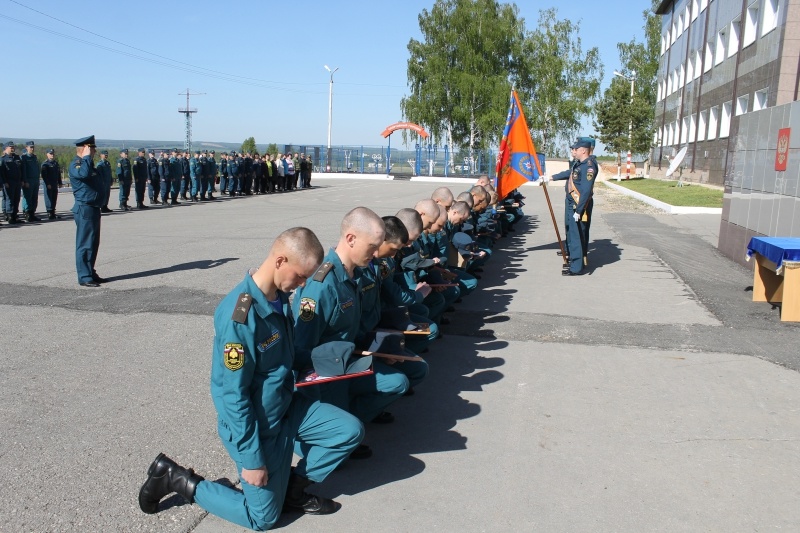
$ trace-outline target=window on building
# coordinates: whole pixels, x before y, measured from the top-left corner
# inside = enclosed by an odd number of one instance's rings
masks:
[[[730,132],[731,119],[732,105],[732,101],[727,101],[722,106],[722,111],[720,119],[720,126],[719,137],[724,138],[728,137]]]
[[[680,135],[680,144],[682,145],[687,142],[689,125],[688,117],[683,117],[681,126],[682,124]]]
[[[706,9],[706,8],[708,5],[708,0],[700,0],[700,10],[701,12]]]
[[[661,44],[660,53],[662,55],[664,54],[666,50],[665,41],[666,41],[666,37],[662,36],[661,40]]]
[[[727,36],[727,29],[722,29],[717,35],[715,55],[714,66],[718,65],[723,62],[726,57],[726,47],[728,43]]]
[[[704,64],[704,68],[703,73],[708,72],[712,68],[714,60],[714,45],[713,41],[709,41],[706,43]]]
[[[707,140],[711,140],[715,139],[717,135],[717,131],[719,114],[719,107],[714,107],[709,109],[708,123],[708,127]]]
[[[708,117],[708,110],[703,110],[698,115],[697,138],[697,142],[704,141],[706,137]]]
[[[753,111],[758,111],[766,108],[767,106],[768,89],[763,89],[755,92],[754,96],[753,107]]]
[[[686,82],[687,84],[694,79],[694,53],[690,52],[688,56],[686,70]]]
[[[741,22],[738,18],[731,22],[729,34],[728,51],[728,57],[735,55],[738,51],[740,39],[741,27]]]
[[[682,64],[680,67],[678,81],[679,79],[678,86],[679,88],[684,86],[685,85],[686,75],[685,66]]]
[[[667,144],[671,146],[674,144],[674,140],[675,128],[674,123],[670,123],[669,127],[668,136],[668,142]]]
[[[674,43],[678,36],[677,33],[677,25],[676,23],[672,25],[671,36],[670,44],[674,44]]]
[[[683,32],[685,28],[685,17],[683,13],[679,15],[677,26],[677,36],[679,37]]]
[[[695,116],[693,113],[689,118],[688,143],[692,143],[695,142],[696,136],[696,121]]]
[[[745,114],[748,112],[749,100],[749,95],[744,95],[737,98],[735,114],[737,116]]]
[[[695,53],[695,64],[694,79],[696,79],[700,76],[701,72],[702,64],[702,53],[699,48]]]
[[[693,0],[691,6],[691,19],[692,21],[696,20],[699,12],[699,1],[697,0]]]
[[[762,15],[762,28],[761,35],[763,36],[777,27],[779,11],[779,0],[764,0],[764,11]]]
[[[745,24],[742,45],[744,48],[755,42],[757,34],[758,14],[758,2],[756,1],[748,7],[745,18]]]

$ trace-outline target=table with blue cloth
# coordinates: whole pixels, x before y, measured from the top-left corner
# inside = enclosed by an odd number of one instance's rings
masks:
[[[800,238],[768,237],[752,237],[747,247],[747,260],[755,254],[756,264],[754,271],[753,294],[753,301],[776,303],[781,302],[781,321],[787,321],[796,322],[800,321]]]

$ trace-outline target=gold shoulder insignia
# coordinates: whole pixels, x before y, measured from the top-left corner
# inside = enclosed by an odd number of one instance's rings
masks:
[[[247,320],[247,316],[249,312],[252,302],[252,296],[246,293],[241,293],[238,298],[232,317],[233,321],[244,324]]]
[[[324,262],[318,269],[314,275],[312,279],[315,281],[322,282],[328,274],[333,268],[333,262]]]

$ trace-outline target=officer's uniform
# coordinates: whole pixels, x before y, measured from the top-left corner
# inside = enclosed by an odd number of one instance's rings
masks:
[[[18,219],[20,196],[22,173],[22,164],[19,156],[15,153],[4,154],[0,160],[0,182],[3,188],[3,209],[6,220],[10,223],[14,224],[18,223]],[[10,141],[4,147],[13,147],[14,143]]]
[[[148,176],[148,164],[147,160],[144,156],[144,149],[140,149],[137,156],[132,163],[132,171],[134,182],[134,188],[136,199],[136,205],[137,209],[143,209],[149,207],[144,204],[144,197]]]
[[[230,180],[229,191],[230,196],[236,196],[237,192],[240,192],[241,182],[240,178],[241,170],[241,166],[240,168],[241,161],[235,152],[231,152],[231,156],[228,162],[228,172]]]
[[[198,171],[200,179],[200,200],[206,200],[206,196],[210,191],[209,184],[210,172],[208,159],[205,155],[201,155],[198,161]]]
[[[461,295],[465,296],[471,293],[477,288],[478,284],[477,278],[464,269],[460,269],[455,265],[448,265],[448,260],[450,248],[450,238],[448,232],[444,229],[433,235],[428,235],[427,250],[431,257],[438,257],[440,266],[458,277],[453,281],[458,283]]]
[[[107,159],[105,160],[101,159],[96,164],[96,169],[101,179],[101,212],[111,212],[111,208],[108,208],[108,203],[110,199],[110,193],[112,181],[112,171],[110,163]],[[108,156],[108,151],[104,150],[100,154]]]
[[[228,166],[227,153],[222,153],[221,158],[219,163],[220,183],[219,191],[221,195],[227,193],[228,181]]]
[[[213,198],[210,193],[216,192],[216,181],[218,170],[218,165],[215,159],[215,151],[210,151],[208,159],[208,177],[209,175],[208,191],[209,197]]]
[[[101,209],[103,197],[103,184],[101,175],[96,170],[90,155],[82,157],[76,155],[70,164],[68,173],[74,196],[74,204],[72,210],[76,226],[76,267],[79,284],[93,283],[98,277],[94,267],[96,262],[100,240]],[[76,146],[94,145],[94,136],[76,141]]]
[[[173,178],[173,182],[172,186],[174,192],[176,187],[178,187],[181,199],[188,200],[187,193],[191,194],[191,176],[189,152],[187,150],[179,160],[181,164],[181,178],[176,182],[174,175]]]
[[[417,252],[414,246],[406,246],[401,249],[395,257],[396,264],[395,268],[394,281],[399,285],[404,286],[410,291],[416,291],[416,286],[421,280],[416,271],[403,269],[402,264],[403,259]],[[423,298],[422,303],[427,309],[427,317],[438,325],[441,321],[443,313],[447,307],[444,296],[439,292],[432,290],[429,294]]]
[[[299,348],[310,350],[319,345],[331,341],[355,342],[359,332],[361,318],[360,279],[360,269],[355,269],[353,279],[349,276],[337,253],[332,248],[326,256],[322,265],[305,286],[297,288],[293,301],[293,309],[295,316],[295,338]],[[314,392],[318,392],[322,400],[349,411],[363,422],[371,421],[390,404],[401,397],[409,389],[409,380],[402,372],[379,361],[374,361],[374,375],[338,381],[319,385]]]
[[[20,156],[22,173],[21,177],[22,195],[22,209],[26,216],[28,221],[36,221],[40,220],[35,214],[38,207],[38,200],[40,184],[40,165],[36,155],[27,151]],[[34,141],[27,141],[26,146],[34,147]]]
[[[186,157],[178,157],[178,150],[173,150],[171,156],[163,162],[165,170],[168,174],[168,180],[169,186],[167,190],[167,197],[170,198],[170,205],[180,205],[177,199],[183,185],[183,181],[181,178],[184,174],[188,176],[189,163]]]
[[[151,204],[159,204],[161,203],[159,199],[161,188],[161,179],[159,173],[159,163],[155,156],[154,152],[150,151],[150,156],[147,161],[148,196]]]
[[[240,166],[242,171],[242,175],[240,179],[240,192],[246,195],[252,195],[253,167],[252,165],[253,161],[249,154],[246,154],[244,158],[240,158],[241,160]]]
[[[120,157],[117,162],[116,176],[117,176],[119,187],[119,209],[126,211],[132,210],[128,203],[132,182],[131,161],[127,158]],[[128,154],[128,149],[123,149],[120,153]]]
[[[588,245],[586,227],[590,222],[590,212],[586,210],[592,196],[594,181],[598,173],[597,161],[592,157],[588,157],[582,161],[575,161],[570,169],[552,176],[552,180],[567,180],[565,187],[566,194],[565,203],[565,225],[567,229],[565,238],[569,257],[569,274],[579,274],[584,269],[586,252]],[[591,144],[589,140],[581,138],[570,148],[590,148]],[[577,213],[578,221],[574,219]]]
[[[62,185],[61,170],[57,160],[53,158],[44,161],[41,167],[41,176],[45,186],[44,195],[45,204],[49,219],[52,220],[57,218],[55,213],[58,194],[58,190]],[[54,154],[54,151],[51,149],[46,152],[49,154]]]
[[[293,321],[287,295],[278,290],[278,300],[270,303],[249,275],[222,300],[214,314],[215,336],[211,375],[211,394],[218,416],[218,433],[224,446],[239,470],[266,467],[269,481],[265,487],[256,487],[241,480],[241,490],[205,480],[198,483],[194,497],[196,503],[211,513],[243,527],[264,530],[271,528],[280,516],[290,475],[293,452],[301,457],[293,472],[314,482],[321,482],[358,446],[364,435],[363,425],[354,417],[331,405],[315,401],[302,394],[294,393],[293,368],[299,370],[310,365],[308,352],[296,352],[293,337]]]
[[[192,185],[190,195],[192,201],[199,201],[198,195],[202,188],[201,182],[203,178],[203,168],[200,159],[201,152],[196,151],[194,155],[190,160],[189,163]]]
[[[181,168],[180,163],[174,152],[170,158],[165,152],[158,161],[158,176],[160,183],[161,195],[162,201],[165,206],[174,205],[176,196],[175,188],[176,184],[175,172],[179,173],[176,181],[180,181],[180,176]]]

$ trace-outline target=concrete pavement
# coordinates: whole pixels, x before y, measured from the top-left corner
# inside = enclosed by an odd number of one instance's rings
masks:
[[[706,215],[652,215],[636,208],[611,212],[612,197],[598,193],[588,276],[562,278],[552,227],[540,188],[526,188],[528,220],[498,247],[477,291],[463,302],[427,356],[432,373],[416,394],[393,405],[396,423],[366,428],[374,458],[347,464],[314,490],[344,504],[337,514],[324,517],[286,516],[282,530],[375,531],[741,531],[800,528],[798,468],[800,464],[800,369],[798,325],[780,323],[775,308],[750,301],[751,274],[713,249],[714,221]],[[208,387],[213,310],[220,298],[263,258],[270,240],[286,227],[303,224],[315,230],[326,247],[335,243],[341,216],[355,205],[368,205],[384,216],[429,194],[436,184],[386,181],[325,180],[317,177],[315,190],[103,216],[98,272],[113,282],[95,291],[77,287],[74,269],[74,224],[71,219],[0,230],[0,313],[4,326],[0,381],[0,469],[6,481],[0,485],[0,531],[173,531],[228,532],[241,530],[171,496],[155,517],[140,513],[135,498],[151,459],[161,450],[210,479],[237,481],[235,470],[217,438]],[[550,188],[556,210],[564,204],[559,187]]]

